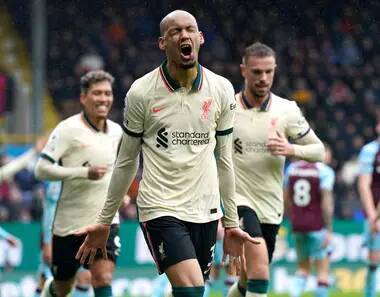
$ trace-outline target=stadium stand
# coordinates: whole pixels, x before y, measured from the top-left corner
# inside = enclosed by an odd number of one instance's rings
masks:
[[[375,42],[379,29],[379,24],[373,21],[380,12],[380,6],[371,0],[361,4],[357,1],[321,1],[312,4],[302,1],[279,1],[268,10],[268,1],[234,1],[230,0],[196,1],[186,4],[181,1],[153,1],[142,5],[141,1],[113,1],[111,7],[107,1],[47,1],[48,45],[47,70],[48,86],[55,104],[63,118],[78,110],[78,77],[86,70],[102,67],[116,76],[115,103],[111,118],[121,122],[124,94],[134,79],[158,65],[164,57],[156,49],[158,30],[156,25],[165,13],[175,8],[187,9],[198,17],[199,25],[207,40],[200,59],[205,66],[229,78],[237,91],[243,87],[239,69],[239,58],[241,50],[252,41],[259,40],[272,45],[277,51],[278,71],[273,92],[297,101],[321,138],[332,145],[335,158],[332,165],[338,172],[336,191],[337,203],[336,216],[345,219],[360,218],[360,205],[354,184],[355,159],[359,149],[365,142],[374,137],[373,122],[380,99],[380,68],[379,43]],[[13,18],[14,23],[30,48],[30,22],[27,13],[30,4],[20,0],[4,1]],[[0,199],[0,206],[9,197],[9,186],[1,185]]]

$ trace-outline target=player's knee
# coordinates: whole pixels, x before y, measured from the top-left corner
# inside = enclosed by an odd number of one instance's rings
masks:
[[[250,247],[245,250],[247,250],[246,255],[246,261],[250,263],[255,267],[260,266],[269,266],[269,258],[267,249],[265,243],[261,246],[255,246],[251,245]]]
[[[269,277],[269,262],[262,259],[258,261],[252,261],[254,262],[249,264],[251,265],[247,265],[247,272],[246,272],[249,279],[252,278],[268,279]]]
[[[95,287],[101,287],[109,285],[112,283],[112,273],[110,272],[104,272],[100,273],[94,274],[92,276],[92,285]]]

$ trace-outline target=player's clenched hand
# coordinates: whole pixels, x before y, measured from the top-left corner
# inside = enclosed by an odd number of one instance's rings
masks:
[[[229,255],[231,257],[239,257],[243,255],[243,244],[246,242],[250,242],[255,244],[259,244],[261,243],[257,241],[239,227],[234,227],[236,228],[225,228],[224,233],[224,240],[223,245],[224,253],[225,255]]]
[[[104,176],[107,171],[107,167],[105,166],[92,166],[90,167],[89,168],[88,175],[88,179],[92,180],[96,180],[100,179]]]
[[[78,236],[87,234],[86,238],[81,246],[78,251],[75,258],[80,261],[81,264],[84,264],[87,258],[89,257],[88,264],[92,264],[94,260],[97,250],[100,249],[102,253],[103,258],[107,259],[106,243],[110,232],[110,227],[111,226],[97,223],[84,228],[74,234]]]
[[[289,157],[294,155],[294,149],[292,144],[290,144],[284,134],[279,132],[277,130],[275,135],[271,135],[268,139],[266,146],[272,155]]]

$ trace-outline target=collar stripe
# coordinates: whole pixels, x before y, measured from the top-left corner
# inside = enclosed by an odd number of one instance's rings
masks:
[[[97,132],[101,132],[100,131],[96,126],[92,124],[87,115],[85,111],[83,109],[83,117],[87,123],[91,128]]]
[[[167,59],[160,65],[159,70],[159,72],[162,79],[169,91],[173,92],[181,87],[180,86],[173,78],[171,78],[169,73],[166,67],[167,63]],[[199,91],[201,88],[203,84],[203,80],[204,74],[203,68],[198,62],[197,64],[197,75],[194,81],[192,86],[191,91]]]
[[[270,92],[268,97],[261,107],[261,111],[269,111],[272,101],[272,96]]]
[[[249,105],[249,103],[246,97],[245,97],[243,92],[241,92],[241,101],[244,105],[245,109],[249,109],[253,108],[253,105],[252,107],[250,103]]]
[[[198,68],[197,79],[199,75],[199,81],[196,86],[194,81],[194,85],[197,87],[197,91],[200,91],[202,87],[203,83],[203,78],[204,74],[203,71],[203,67],[199,64],[198,63]]]
[[[259,110],[260,112],[264,112],[269,111],[272,101],[272,96],[270,92],[268,96],[268,97],[261,105]],[[242,91],[240,94],[240,100],[242,104],[245,109],[250,109],[254,108],[254,107],[250,105],[246,97]]]
[[[159,72],[162,79],[166,87],[167,87],[169,91],[173,92],[174,90],[170,85],[168,81],[167,81],[161,65],[159,69]]]

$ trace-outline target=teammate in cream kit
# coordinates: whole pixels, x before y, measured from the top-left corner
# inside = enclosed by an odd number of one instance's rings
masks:
[[[52,224],[54,219],[56,208],[61,192],[61,181],[52,181],[50,182],[46,182],[46,192],[43,204],[43,212],[41,226],[41,248],[40,263],[38,269],[38,277],[37,286],[33,297],[40,297],[42,289],[46,280],[52,277],[51,267],[52,253]],[[89,297],[91,293],[91,275],[89,271],[81,267],[76,276],[76,285],[70,297]]]
[[[246,47],[240,68],[244,81],[244,89],[236,95],[236,116],[233,137],[233,157],[236,180],[236,193],[235,198],[238,208],[241,228],[247,232],[262,244],[257,245],[249,243],[245,243],[246,271],[242,271],[239,282],[230,289],[229,296],[247,296],[251,297],[266,296],[269,283],[269,266],[274,250],[277,233],[283,217],[283,171],[286,157],[292,157],[312,161],[322,161],[324,154],[324,147],[305,119],[296,103],[273,94],[271,90],[276,66],[275,52],[268,46],[258,42]]]
[[[75,275],[81,264],[75,258],[76,251],[82,243],[85,237],[75,235],[78,230],[96,221],[96,219],[104,204],[111,175],[122,133],[121,127],[116,123],[107,119],[113,100],[112,84],[114,79],[109,73],[102,71],[93,71],[82,76],[80,101],[83,107],[83,111],[64,120],[53,130],[37,164],[35,171],[37,178],[45,180],[62,180],[62,189],[58,202],[53,224],[52,255],[52,270],[54,278],[53,282],[46,282],[41,296],[66,296],[71,290],[75,280]],[[119,225],[119,218],[115,211],[116,216],[111,217],[112,226],[107,245],[108,260],[97,257],[95,262],[89,267],[92,275],[92,283],[96,297],[112,296],[111,284],[113,271],[120,247],[120,240],[118,235]]]
[[[229,81],[198,64],[198,54],[200,46],[205,41],[194,17],[186,11],[176,10],[164,17],[160,25],[159,47],[166,53],[167,59],[156,69],[134,82],[127,94],[124,121],[124,135],[110,184],[107,200],[96,224],[88,227],[83,232],[88,234],[85,242],[78,251],[77,257],[83,263],[89,255],[90,260],[98,249],[104,250],[104,244],[108,234],[109,224],[134,176],[138,167],[138,154],[142,148],[144,163],[143,173],[137,200],[139,219],[146,241],[155,260],[159,273],[166,273],[173,288],[173,296],[177,297],[186,296],[199,297],[203,296],[205,278],[207,279],[211,266],[216,239],[218,220],[223,216],[224,234],[224,251],[235,258],[241,254],[244,240],[254,240],[239,228],[237,210],[234,198],[235,186],[231,149],[235,108],[234,89]],[[220,206],[222,200],[225,212],[223,215]]]

